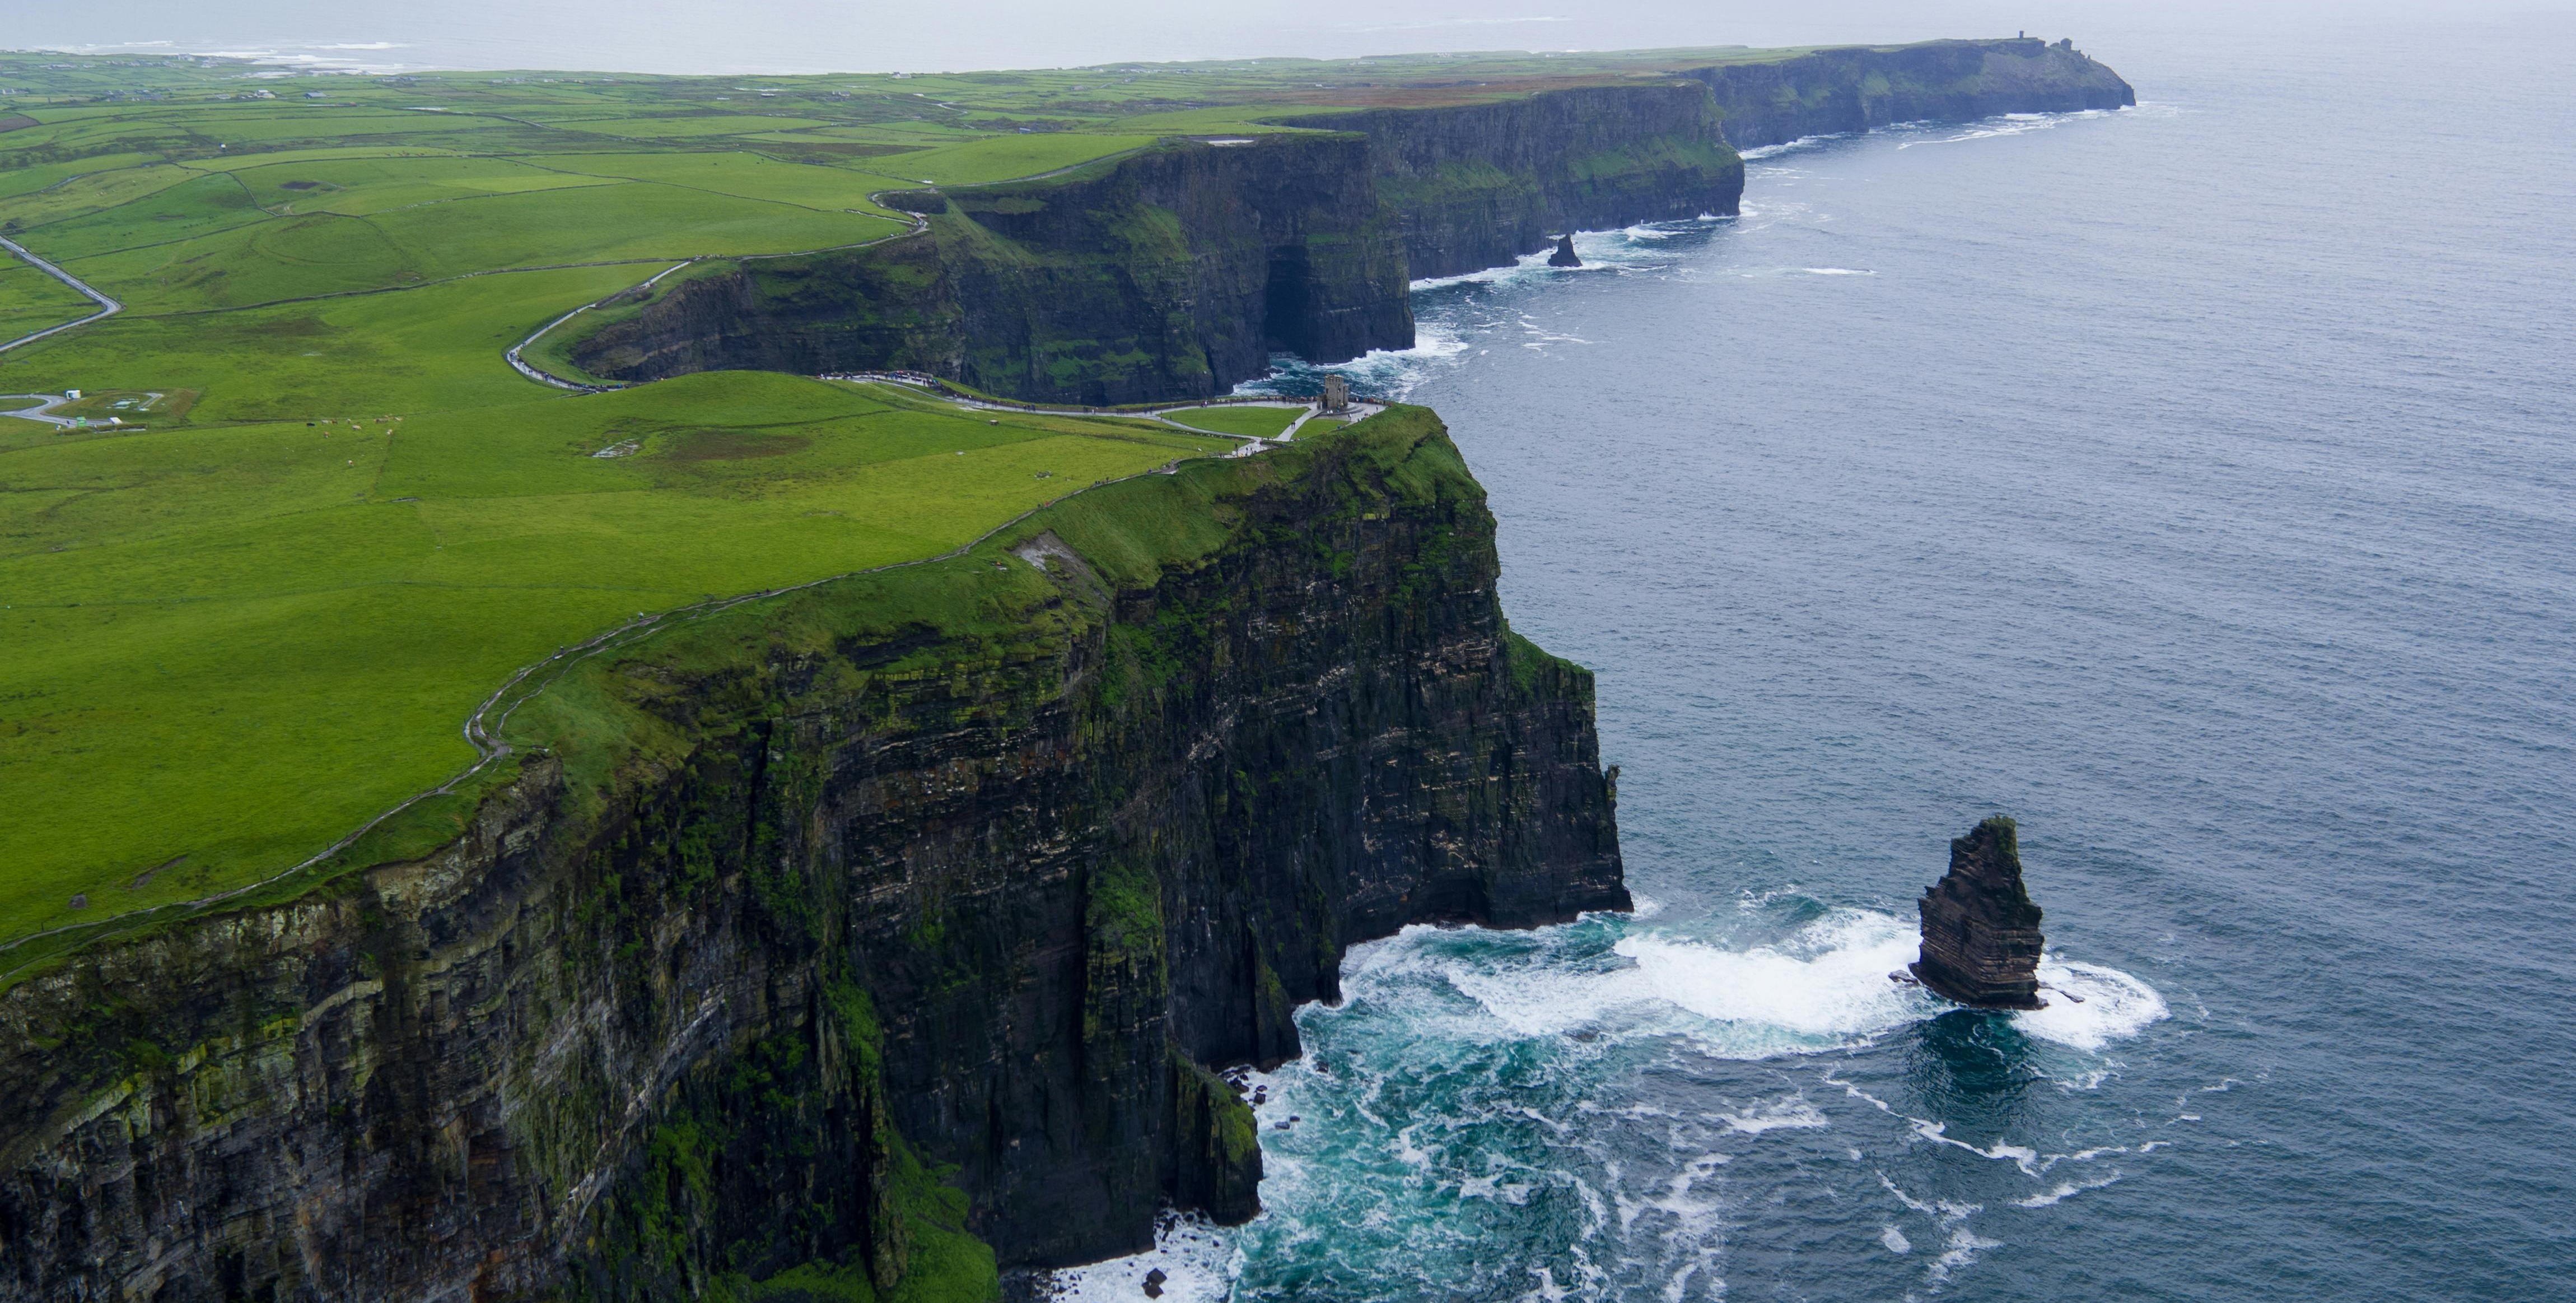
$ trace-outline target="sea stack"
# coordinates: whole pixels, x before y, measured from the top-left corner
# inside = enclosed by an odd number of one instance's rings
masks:
[[[1575,250],[1571,234],[1562,236],[1555,251],[1549,258],[1549,265],[1555,267],[1579,267],[1584,265]]]
[[[1930,991],[1973,1008],[2038,1009],[2046,1004],[2039,996],[2036,969],[2042,952],[2041,911],[2025,891],[2017,849],[2017,826],[2011,818],[1999,815],[1987,818],[1966,836],[1952,840],[1949,871],[1919,901],[1922,942],[1912,973]]]

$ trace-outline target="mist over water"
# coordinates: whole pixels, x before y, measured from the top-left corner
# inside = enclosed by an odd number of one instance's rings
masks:
[[[2576,381],[2570,381],[2576,117],[2553,79],[2576,45],[2362,32],[2267,46],[2181,40],[2115,58],[2147,102],[2134,112],[2020,117],[1801,144],[1753,160],[1743,217],[1578,236],[1582,271],[1525,266],[1416,287],[1422,346],[1340,367],[1361,387],[1436,406],[1493,496],[1514,626],[1599,671],[1599,708],[1639,913],[1521,935],[1421,929],[1353,952],[1345,1005],[1300,1016],[1311,1055],[1264,1079],[1265,1218],[1075,1276],[1081,1297],[1132,1298],[1147,1267],[1180,1262],[1188,1298],[2537,1298],[2563,1293],[2576,1265],[2569,888],[2576,873]],[[2061,996],[2036,1015],[1950,1013],[1885,976],[1913,955],[1912,899],[1943,869],[1946,839],[1992,811],[2016,814]]]

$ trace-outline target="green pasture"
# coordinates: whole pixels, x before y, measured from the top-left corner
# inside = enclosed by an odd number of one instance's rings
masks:
[[[815,119],[756,115],[712,114],[708,115],[595,121],[573,121],[556,124],[567,130],[637,139],[685,139],[781,131],[828,126],[827,122]]]
[[[1308,409],[1304,406],[1280,407],[1247,404],[1203,407],[1166,412],[1166,419],[1197,429],[1246,437],[1271,438],[1281,433]]]
[[[928,76],[670,77],[432,72],[400,77],[308,75],[232,60],[0,51],[1,114],[34,119],[0,133],[0,232],[126,303],[125,312],[0,355],[0,393],[86,391],[83,411],[146,426],[67,431],[0,414],[0,935],[1,941],[269,879],[467,767],[466,717],[518,669],[638,616],[948,552],[1043,503],[1285,428],[1291,408],[1218,407],[1181,414],[1203,434],[1144,419],[962,411],[907,391],[753,373],[702,374],[598,395],[553,390],[511,370],[503,353],[563,313],[616,296],[684,260],[801,252],[900,235],[908,223],[869,201],[876,189],[984,184],[1049,174],[1182,135],[1261,130],[1261,117],[1510,92],[1480,79],[1631,77],[1681,65],[1684,54],[1248,61]],[[86,299],[14,260],[0,262],[0,340],[87,315]],[[420,853],[426,824],[371,834],[363,854]],[[475,798],[467,789],[432,801],[444,837]],[[1172,494],[1111,491],[1129,516]],[[522,722],[563,709],[550,690]]]
[[[245,310],[189,315],[123,314],[0,356],[0,392],[61,392],[67,388],[198,389],[204,394],[190,418],[195,423],[296,420],[424,412],[513,402],[544,390],[511,371],[501,353],[531,330],[569,309],[625,289],[660,269],[656,264],[625,265],[483,276],[394,293],[358,295]]]
[[[473,761],[458,729],[479,701],[520,666],[638,614],[935,554],[1073,490],[1228,445],[1139,422],[969,414],[897,393],[761,373],[711,373],[599,396],[536,396],[480,409],[166,430],[12,445],[0,452],[0,700],[0,776],[17,808],[45,815],[0,822],[0,927],[12,935],[222,890],[282,869]]]
[[[907,229],[888,217],[814,209],[682,187],[525,170],[551,188],[479,194],[443,202],[417,202],[358,217],[334,211],[278,215],[192,237],[66,260],[60,265],[141,313],[202,311],[354,291],[398,288],[502,269],[726,255],[799,252],[861,243]],[[333,192],[311,191],[337,206],[371,207],[370,195],[419,195],[435,183],[399,175],[417,168],[450,174],[450,163],[482,160],[409,160],[365,165],[393,175]],[[37,226],[20,237],[31,250],[51,257],[47,228]],[[295,165],[296,178],[259,177],[266,190],[326,169]],[[486,184],[509,184],[530,178],[486,176]]]
[[[52,277],[0,250],[0,343],[84,317],[98,310],[96,303]]]
[[[888,188],[885,178],[837,167],[794,163],[749,151],[675,153],[547,155],[529,161],[548,168],[599,178],[622,178],[831,212],[855,210],[892,216],[868,198],[870,192]]]
[[[1147,135],[1097,135],[1060,133],[995,136],[913,152],[868,158],[865,167],[888,177],[946,185],[975,185],[1039,175],[1153,144],[1158,137]]]

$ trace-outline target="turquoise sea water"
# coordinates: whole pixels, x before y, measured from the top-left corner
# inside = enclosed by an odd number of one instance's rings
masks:
[[[2269,45],[2144,39],[2110,60],[2141,87],[2138,111],[1899,129],[1802,145],[1754,160],[1741,218],[1580,236],[1586,270],[1515,269],[1417,289],[1423,346],[1341,367],[1364,387],[1437,406],[1493,496],[1515,627],[1594,668],[1638,914],[1522,934],[1421,929],[1353,952],[1344,1005],[1301,1014],[1310,1056],[1264,1078],[1265,1217],[1233,1232],[1176,1224],[1157,1253],[1065,1275],[1073,1297],[1133,1299],[1149,1267],[1169,1271],[1168,1299],[2529,1299],[2570,1297],[2576,1280],[2576,915],[2576,379],[2576,128],[2564,31],[2462,33],[2334,31]],[[1995,810],[2017,815],[2058,983],[2086,996],[2031,1016],[1948,1012],[1886,979],[1913,953],[1912,899],[1943,869],[1946,840]]]

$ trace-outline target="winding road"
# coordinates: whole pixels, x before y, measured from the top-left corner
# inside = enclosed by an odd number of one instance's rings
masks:
[[[12,240],[0,236],[0,245],[26,262],[99,304],[100,310],[80,319],[31,333],[0,344],[0,353],[106,318],[123,310],[123,304],[75,277]]]

